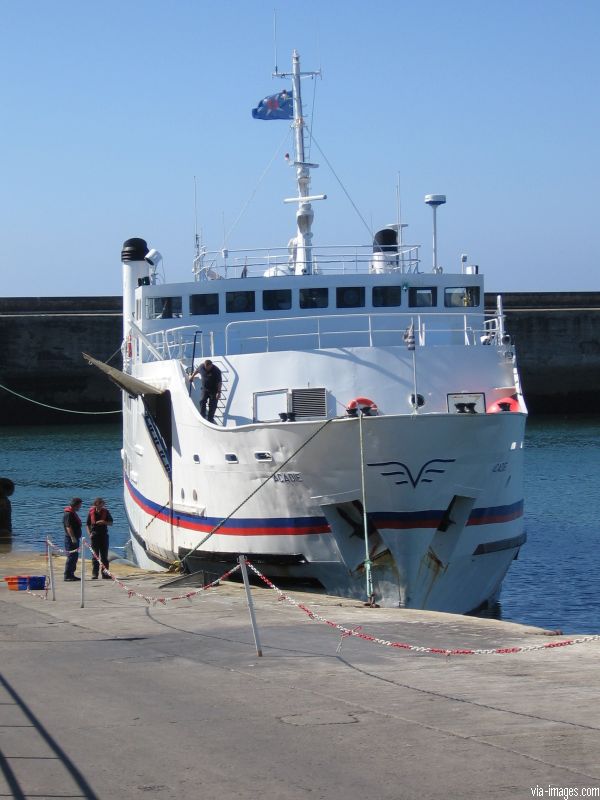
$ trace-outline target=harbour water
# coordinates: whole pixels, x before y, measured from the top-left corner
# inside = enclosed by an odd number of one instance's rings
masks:
[[[506,578],[500,602],[493,614],[501,618],[571,633],[600,633],[600,479],[600,418],[573,418],[539,417],[529,420],[526,440],[525,521],[528,540]],[[0,428],[1,446],[0,475],[11,478],[17,486],[11,499],[13,507],[13,549],[42,550],[46,534],[59,544],[62,540],[61,511],[73,495],[82,497],[86,509],[97,495],[103,496],[116,521],[110,532],[112,548],[123,546],[128,536],[123,504],[120,458],[121,425],[87,425],[83,426]]]

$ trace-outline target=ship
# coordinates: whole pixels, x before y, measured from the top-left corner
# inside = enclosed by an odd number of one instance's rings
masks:
[[[523,448],[527,413],[512,340],[506,329],[501,296],[492,312],[486,314],[482,271],[463,254],[454,270],[438,264],[436,214],[447,198],[437,193],[424,196],[433,216],[433,265],[426,267],[419,246],[405,243],[403,222],[382,226],[366,244],[318,245],[313,241],[313,205],[327,196],[311,194],[311,172],[317,165],[305,159],[307,127],[302,104],[300,56],[293,51],[291,73],[276,73],[292,87],[264,101],[257,113],[278,112],[293,129],[296,194],[286,201],[296,208],[295,231],[276,248],[211,251],[197,244],[191,281],[158,282],[159,251],[137,236],[123,244],[123,370],[111,376],[123,390],[123,468],[125,503],[134,557],[143,568],[223,571],[235,564],[241,553],[270,579],[313,585],[317,590],[384,606],[468,613],[497,600],[505,574],[526,540],[523,524]],[[196,371],[208,358],[221,373],[221,389],[213,421],[200,413],[201,383]]]

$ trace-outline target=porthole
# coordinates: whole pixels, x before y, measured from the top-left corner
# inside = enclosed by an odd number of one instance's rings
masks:
[[[194,488],[192,496],[195,503],[198,499],[198,495],[196,490]]]
[[[255,452],[254,455],[256,460],[259,461],[272,461],[272,456],[270,452],[266,451],[261,451],[259,452]]]
[[[181,497],[182,501],[185,500],[185,491],[182,487],[181,492]]]
[[[237,455],[233,453],[226,453],[225,456],[225,460],[229,463],[239,463]]]

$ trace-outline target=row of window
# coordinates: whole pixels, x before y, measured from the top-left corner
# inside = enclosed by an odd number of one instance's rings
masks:
[[[252,291],[233,291],[225,293],[225,313],[247,313],[256,311],[256,294],[262,294],[262,311],[283,311],[292,309],[292,289],[275,289],[258,292]],[[147,319],[183,317],[182,297],[147,297]],[[480,302],[480,287],[444,288],[444,306],[451,308],[479,307]],[[335,288],[335,307],[339,309],[366,308],[366,290],[364,286],[348,286]],[[189,316],[215,315],[220,313],[222,300],[218,293],[193,294],[189,298]],[[402,286],[372,286],[371,295],[371,305],[375,308],[397,308],[402,306]],[[300,309],[324,309],[330,306],[330,288],[300,288],[298,301]],[[437,287],[408,287],[408,306],[412,308],[437,307]]]

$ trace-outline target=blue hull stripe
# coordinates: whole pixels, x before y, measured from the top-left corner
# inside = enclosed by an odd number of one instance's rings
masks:
[[[250,518],[236,517],[228,520],[219,528],[218,535],[253,536],[291,536],[332,533],[325,516],[312,516],[310,517],[290,517]],[[442,509],[410,512],[369,512],[369,518],[377,528],[396,529],[437,528],[445,513]],[[510,505],[473,509],[468,521],[467,526],[501,523],[516,519],[523,516],[523,500]],[[201,533],[208,533],[223,520],[219,517],[202,517],[177,511],[172,514],[173,526]],[[144,497],[125,476],[125,485],[134,502],[150,516],[162,521],[171,522],[171,513],[169,509]]]

